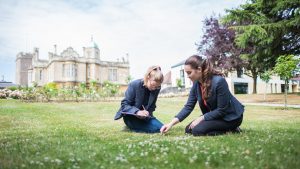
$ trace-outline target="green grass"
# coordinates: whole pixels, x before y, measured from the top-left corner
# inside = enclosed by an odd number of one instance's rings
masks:
[[[296,168],[300,166],[300,129],[300,109],[283,110],[279,108],[252,106],[247,106],[243,123],[241,127],[245,131],[241,134],[230,134],[213,137],[194,137],[184,134],[184,126],[201,113],[198,108],[183,122],[175,126],[167,135],[134,133],[123,130],[124,125],[122,120],[114,121],[113,117],[119,106],[120,102],[78,103],[24,103],[14,100],[0,100],[0,169],[9,168],[124,168],[218,168]],[[185,103],[186,98],[160,98],[157,104],[156,117],[165,123],[169,122]]]

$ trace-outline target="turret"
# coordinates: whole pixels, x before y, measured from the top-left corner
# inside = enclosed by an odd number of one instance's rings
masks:
[[[91,37],[91,40],[88,45],[85,46],[87,47],[83,47],[83,49],[84,57],[87,58],[95,59],[100,60],[100,51],[97,44],[93,41],[93,37]]]

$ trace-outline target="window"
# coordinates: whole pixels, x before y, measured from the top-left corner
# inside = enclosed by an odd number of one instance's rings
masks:
[[[79,76],[77,75],[78,73],[77,72],[78,68],[77,67],[79,66],[75,65],[74,72],[75,70],[75,77]]]
[[[234,84],[234,94],[247,94],[248,92],[248,83],[244,83],[236,82]]]
[[[273,84],[271,82],[270,86],[271,90],[271,93],[273,93]]]
[[[65,64],[63,64],[62,67],[62,77],[65,77]]]
[[[243,69],[239,68],[237,70],[237,76],[238,78],[242,78],[243,73]]]
[[[90,78],[90,65],[88,65],[87,68],[87,77]]]
[[[73,77],[77,77],[77,65],[75,64],[63,64],[62,67],[62,77],[69,77],[67,78]]]
[[[39,80],[42,80],[42,70],[40,70],[39,73]]]
[[[111,81],[117,81],[117,69],[109,69],[109,73],[108,76],[109,74],[108,80]]]
[[[70,77],[70,64],[67,64],[66,67],[66,77]]]
[[[71,71],[70,69],[71,73],[70,72],[71,76],[72,77],[76,77],[77,75],[77,66],[78,65],[74,64],[69,65],[71,66]]]

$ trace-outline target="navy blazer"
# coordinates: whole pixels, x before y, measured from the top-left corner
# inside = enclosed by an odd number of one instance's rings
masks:
[[[142,79],[138,79],[138,80],[133,81],[129,84],[127,89],[125,93],[125,97],[121,102],[121,106],[114,118],[116,120],[120,119],[123,115],[124,114],[136,114],[139,110],[143,110],[142,104],[143,104],[144,100],[144,96],[145,90],[149,90],[143,85],[144,83]],[[153,112],[155,111],[157,98],[159,93],[160,89],[156,89],[156,90],[150,92],[148,103],[147,105],[143,105],[148,112],[151,117],[153,117]]]
[[[242,115],[244,111],[244,107],[230,92],[226,80],[221,76],[214,75],[212,78],[211,90],[211,94],[207,100],[206,99],[207,106],[203,105],[202,96],[200,89],[200,82],[194,82],[189,95],[188,100],[183,109],[175,116],[181,121],[185,119],[193,110],[195,106],[196,102],[198,102],[203,115],[204,115],[204,120],[209,120],[222,119],[226,121],[231,121],[237,119]]]

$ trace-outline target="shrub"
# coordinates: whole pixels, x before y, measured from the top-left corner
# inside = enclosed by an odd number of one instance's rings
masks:
[[[107,94],[107,96],[115,96],[119,91],[120,86],[118,84],[114,84],[114,83],[108,81],[104,81],[103,86],[102,88],[103,92]]]
[[[18,89],[16,86],[15,86],[8,87],[9,90],[14,91]]]
[[[0,99],[6,99],[6,95],[4,91],[2,90],[0,90]]]
[[[22,92],[18,90],[14,90],[16,91],[12,91],[9,95],[10,98],[16,99],[20,99],[22,96]]]

